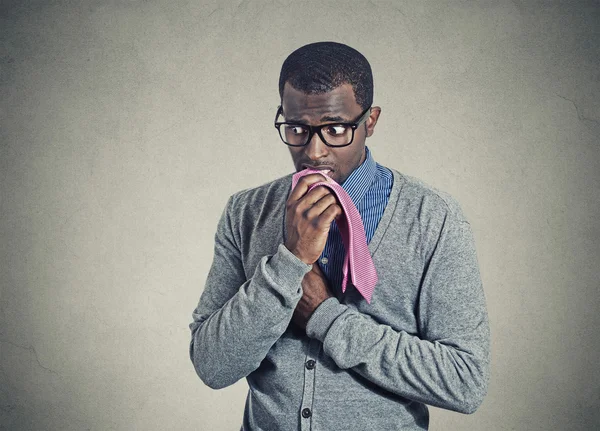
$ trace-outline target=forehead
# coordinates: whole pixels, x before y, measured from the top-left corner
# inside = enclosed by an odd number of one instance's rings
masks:
[[[337,121],[351,121],[362,112],[361,106],[356,103],[354,92],[350,84],[343,84],[329,92],[320,94],[307,94],[297,90],[286,82],[284,89],[282,100],[282,105],[283,113],[287,121],[294,121],[299,120],[317,123],[330,120]]]

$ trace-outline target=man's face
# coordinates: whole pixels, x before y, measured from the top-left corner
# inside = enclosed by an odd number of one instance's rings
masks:
[[[365,159],[365,139],[373,133],[380,111],[380,107],[373,107],[369,118],[355,130],[354,139],[349,146],[338,148],[328,147],[315,132],[309,143],[303,147],[289,147],[296,171],[300,171],[306,168],[310,168],[323,170],[330,169],[328,175],[341,185],[350,175]],[[286,82],[282,99],[282,108],[285,121],[302,123],[314,126],[334,122],[355,122],[364,110],[356,101],[351,84],[343,84],[328,93],[309,95],[295,89]]]

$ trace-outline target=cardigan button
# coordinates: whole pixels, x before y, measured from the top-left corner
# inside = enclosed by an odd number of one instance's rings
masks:
[[[314,360],[310,359],[305,364],[306,369],[311,370],[315,368],[316,362]]]
[[[303,418],[309,418],[311,415],[312,414],[310,409],[308,408],[304,408],[301,413]]]

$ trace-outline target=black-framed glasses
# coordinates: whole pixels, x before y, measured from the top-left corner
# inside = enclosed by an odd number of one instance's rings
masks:
[[[371,109],[370,106],[361,114],[355,122],[335,122],[314,126],[301,123],[291,122],[278,122],[277,119],[282,113],[282,106],[279,106],[277,112],[274,122],[274,126],[278,129],[281,140],[288,146],[299,147],[307,145],[316,133],[327,146],[332,147],[344,147],[350,145],[353,141],[355,131],[359,125],[366,121],[369,117]]]

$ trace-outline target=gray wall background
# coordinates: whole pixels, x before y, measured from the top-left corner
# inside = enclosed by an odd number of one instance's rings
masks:
[[[588,430],[600,428],[600,316],[600,228],[600,3],[596,1],[325,1],[3,1],[0,5],[0,430],[237,430],[242,417],[245,381],[218,392],[204,387],[188,360],[189,324],[211,262],[215,225],[229,194],[292,172],[291,158],[271,126],[278,101],[277,83],[280,64],[293,49],[316,40],[336,40],[362,51],[374,66],[376,101],[383,111],[375,134],[368,142],[376,160],[453,194],[461,203],[474,228],[493,332],[493,369],[489,394],[481,408],[471,417],[432,408],[432,430]]]

